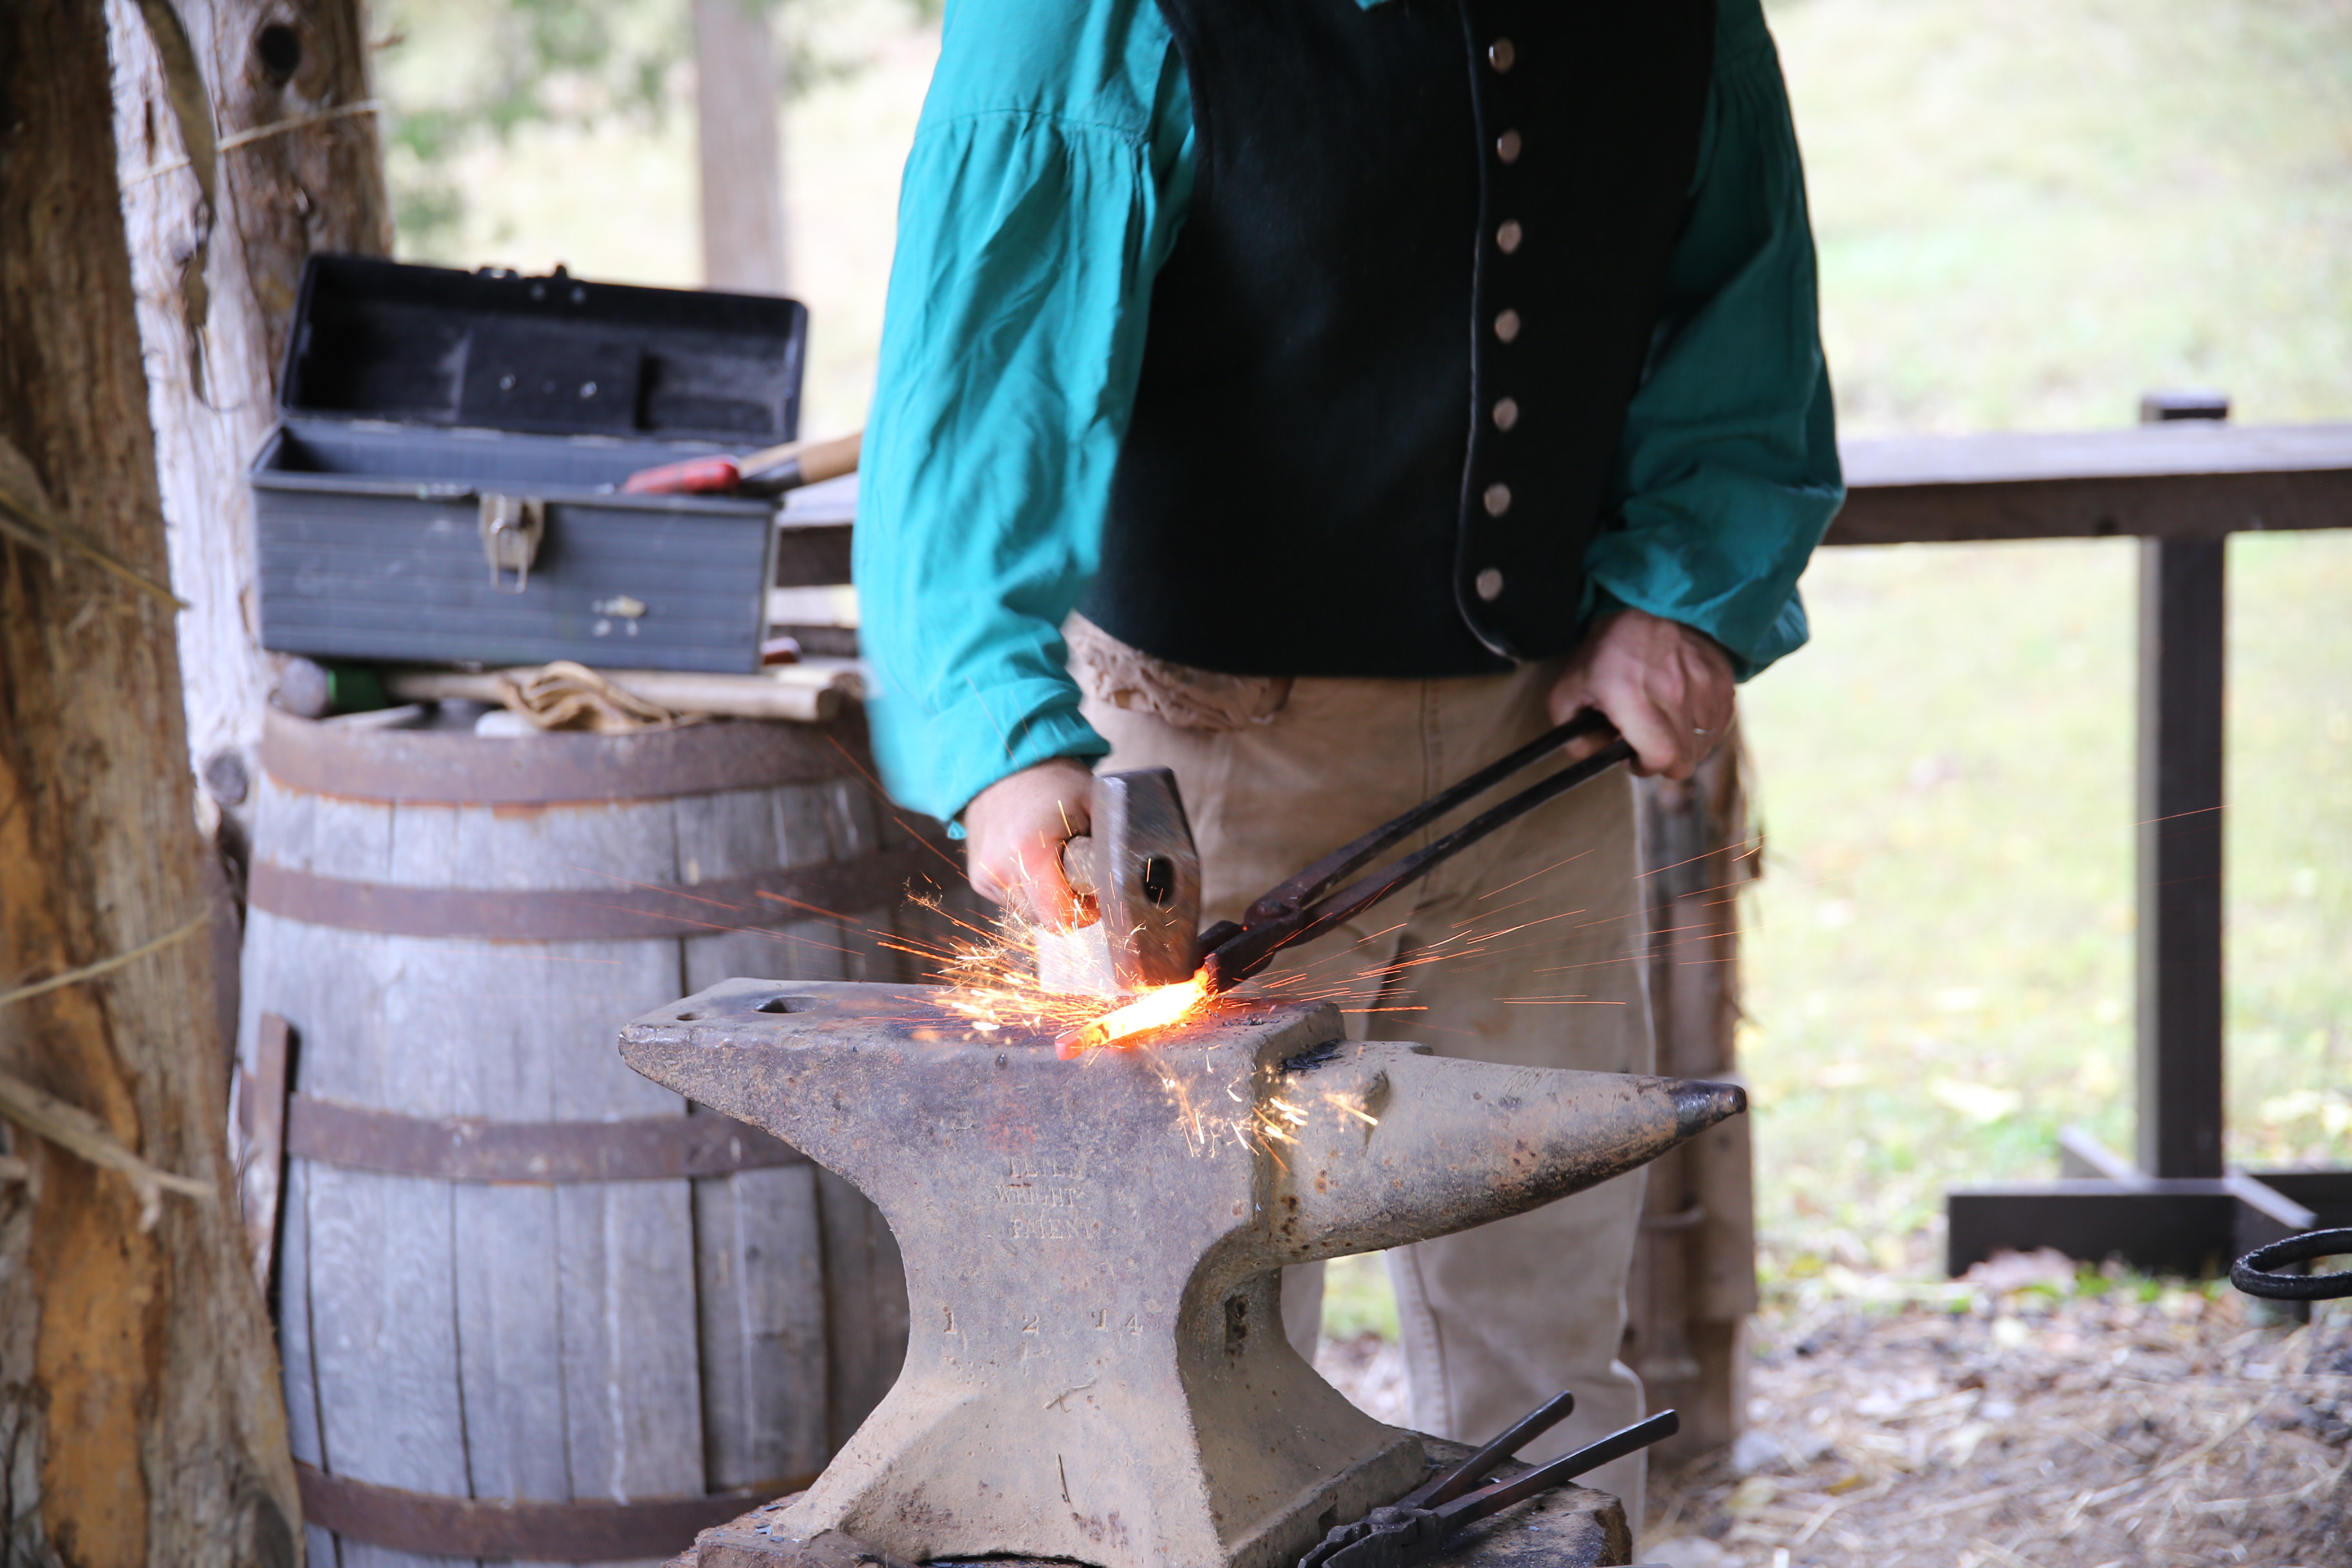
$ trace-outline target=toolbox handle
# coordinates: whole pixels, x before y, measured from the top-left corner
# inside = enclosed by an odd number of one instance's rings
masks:
[[[519,595],[526,591],[528,576],[545,531],[545,503],[541,498],[515,496],[493,491],[479,492],[478,529],[494,590]],[[507,586],[504,573],[514,572],[513,586]]]

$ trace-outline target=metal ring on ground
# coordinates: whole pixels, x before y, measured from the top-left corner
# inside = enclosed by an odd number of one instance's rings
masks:
[[[2336,1255],[2352,1255],[2352,1228],[2311,1231],[2257,1248],[2236,1262],[2230,1272],[2232,1285],[2243,1293],[2273,1300],[2305,1300],[2352,1298],[2352,1270],[2318,1275],[2294,1275],[2269,1272],[2279,1265]]]

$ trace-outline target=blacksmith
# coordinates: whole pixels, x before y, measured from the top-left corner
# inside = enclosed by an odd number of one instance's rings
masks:
[[[1797,579],[1842,497],[1800,163],[1775,50],[1754,0],[950,0],[941,57],[908,165],[855,550],[879,755],[900,800],[962,826],[980,891],[1066,910],[1057,847],[1085,822],[1088,769],[1171,765],[1178,773],[1204,859],[1207,920],[1224,918],[1307,862],[1585,707],[1604,710],[1654,773],[1687,777],[1729,721],[1734,687],[1805,640]],[[1622,772],[1527,818],[1307,956],[1320,983],[1374,974],[1355,1027],[1487,1059],[1619,1071],[1649,1068],[1631,784]],[[1640,1384],[1616,1357],[1641,1186],[1628,1178],[1537,1212],[1392,1256],[1415,1426],[1479,1440],[1564,1386],[1579,1394],[1578,1415],[1527,1457],[1559,1452],[1640,1416]],[[1301,1270],[1285,1283],[1291,1337],[1311,1355],[1321,1278]],[[1598,1475],[1641,1518],[1638,1460]],[[1458,961],[1466,931],[1518,931]]]

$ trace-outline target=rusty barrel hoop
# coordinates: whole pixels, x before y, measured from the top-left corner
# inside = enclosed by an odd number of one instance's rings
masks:
[[[510,739],[308,721],[270,713],[256,815],[240,1016],[240,1118],[279,1129],[287,1158],[278,1221],[277,1296],[290,1429],[315,1561],[341,1561],[354,1546],[377,1568],[487,1557],[593,1562],[664,1557],[757,1499],[807,1483],[892,1383],[904,1352],[908,1307],[897,1252],[880,1215],[855,1191],[775,1138],[688,1103],[628,1070],[614,1044],[622,1021],[725,978],[906,980],[907,889],[952,870],[934,825],[905,825],[877,798],[860,715],[818,724],[725,722],[613,737],[566,733]],[[291,1058],[285,1082],[255,1073]]]

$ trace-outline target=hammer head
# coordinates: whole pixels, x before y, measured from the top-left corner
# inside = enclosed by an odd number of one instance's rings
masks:
[[[1094,923],[1065,933],[1044,933],[1039,940],[1040,982],[1048,989],[1121,994],[1190,980],[1198,965],[1202,881],[1199,858],[1174,774],[1165,768],[1097,775],[1090,797],[1091,832],[1070,840],[1062,856],[1063,869],[1075,892],[1093,895],[1099,916]]]

